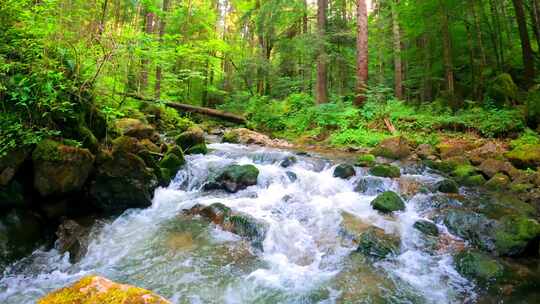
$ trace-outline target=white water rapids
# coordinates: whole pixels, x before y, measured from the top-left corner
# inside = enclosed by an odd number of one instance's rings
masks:
[[[454,270],[451,253],[429,252],[419,232],[412,225],[425,214],[425,203],[435,194],[418,194],[407,200],[407,210],[392,216],[383,216],[369,206],[379,190],[401,191],[398,182],[383,178],[363,194],[354,190],[357,181],[369,173],[357,167],[357,176],[347,180],[332,177],[335,163],[317,157],[297,156],[298,162],[287,169],[278,165],[290,152],[265,148],[227,144],[212,144],[210,155],[187,156],[188,163],[168,188],[156,189],[152,207],[144,210],[129,210],[116,219],[95,225],[87,255],[79,262],[71,265],[67,254],[61,255],[55,250],[40,250],[8,267],[0,279],[0,303],[15,304],[33,303],[48,292],[66,286],[88,274],[98,274],[118,282],[126,283],[149,289],[177,303],[461,303],[474,297],[473,286]],[[182,210],[197,204],[208,205],[221,201],[235,212],[245,213],[267,224],[268,229],[263,244],[263,252],[255,250],[239,237],[207,223],[180,216]],[[378,227],[401,238],[400,255],[374,264],[355,252],[355,245],[342,234],[346,215],[361,223]],[[210,174],[232,163],[254,164],[260,171],[257,185],[234,194],[217,191],[205,192],[199,190]],[[404,176],[428,184],[438,181],[439,176],[424,173]],[[290,181],[286,171],[293,171],[299,178],[295,181]]]

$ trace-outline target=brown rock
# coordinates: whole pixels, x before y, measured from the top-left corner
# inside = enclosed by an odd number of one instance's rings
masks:
[[[515,169],[511,163],[510,162],[494,159],[486,159],[488,160],[484,160],[478,168],[482,173],[490,178],[494,176],[498,173],[504,173],[508,175]]]
[[[376,147],[371,151],[373,155],[393,159],[404,159],[408,157],[411,153],[411,147],[409,142],[403,137],[395,137],[389,138],[384,140]]]
[[[454,156],[462,156],[465,152],[469,150],[473,147],[471,143],[461,140],[448,140],[437,145],[436,147],[442,159],[447,159]]]
[[[436,150],[435,149],[432,145],[426,144],[422,144],[418,146],[415,152],[419,157],[421,159],[429,159],[436,154]]]
[[[481,164],[484,160],[489,159],[502,159],[502,156],[506,150],[502,145],[494,142],[488,142],[482,146],[469,152],[468,155],[471,162],[475,165]]]
[[[11,151],[4,156],[0,158],[0,186],[6,186],[12,179],[20,166],[28,156],[28,151],[22,149]]]
[[[80,225],[76,222],[72,220],[65,220],[58,228],[56,232],[58,239],[56,243],[57,249],[62,253],[69,252],[70,256],[70,261],[73,263],[78,262],[85,255],[87,251],[88,241],[88,237],[89,229]]]

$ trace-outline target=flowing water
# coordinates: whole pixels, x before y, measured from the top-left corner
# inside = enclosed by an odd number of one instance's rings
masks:
[[[379,192],[386,190],[403,191],[401,184],[392,179],[366,178],[368,187],[361,193],[355,190],[356,184],[368,174],[364,169],[356,168],[357,176],[347,180],[332,177],[336,163],[314,156],[296,156],[299,162],[286,169],[278,164],[292,152],[266,148],[226,144],[211,144],[212,153],[205,156],[189,156],[186,168],[179,173],[169,187],[157,189],[151,207],[144,210],[130,210],[114,220],[100,222],[94,225],[87,255],[79,262],[71,265],[67,254],[61,255],[55,250],[38,250],[7,268],[0,280],[0,303],[14,304],[31,303],[52,290],[65,286],[88,274],[98,274],[119,282],[131,284],[155,291],[176,303],[462,303],[474,299],[473,285],[458,274],[452,265],[451,250],[433,251],[413,226],[415,221],[429,214],[429,204],[436,194],[417,194],[408,198],[406,211],[393,216],[383,216],[372,209],[370,203]],[[239,237],[199,219],[182,216],[182,210],[198,204],[207,205],[220,202],[239,212],[248,214],[266,225],[267,231],[260,251]],[[401,238],[400,255],[378,262],[373,262],[354,252],[357,246],[343,229],[348,224],[357,228],[375,226]],[[200,190],[210,174],[232,163],[254,164],[260,171],[257,185],[234,194],[216,191],[206,192]],[[441,178],[436,175],[411,170],[402,177],[424,185],[433,184]],[[287,171],[294,172],[298,178],[292,182]]]

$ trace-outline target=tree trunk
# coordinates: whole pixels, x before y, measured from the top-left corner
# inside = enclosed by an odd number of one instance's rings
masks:
[[[478,69],[478,84],[476,85],[475,100],[481,100],[482,98],[484,87],[483,89],[484,77],[484,69],[487,65],[487,59],[483,41],[482,29],[480,25],[481,24],[476,8],[478,1],[474,0],[471,5],[471,9],[475,25],[475,29],[477,37],[477,42],[480,55],[480,65]],[[480,1],[480,10],[482,4]]]
[[[365,92],[367,87],[368,75],[368,23],[367,6],[365,0],[357,0],[357,92],[357,96],[354,103],[358,106],[362,106],[366,99]]]
[[[148,54],[145,54],[144,57],[141,62],[141,75],[140,80],[139,91],[144,93],[148,85],[148,77],[149,73],[148,68],[149,63]],[[145,25],[145,33],[150,36],[153,32],[154,14],[154,13],[150,12],[146,12]]]
[[[449,21],[447,9],[445,5],[441,2],[441,8],[442,22],[441,24],[442,28],[443,50],[443,57],[445,69],[446,86],[447,92],[449,97],[453,97],[455,92],[454,83],[454,76],[452,56],[452,46],[449,25]]]
[[[403,100],[403,86],[402,82],[403,76],[402,64],[401,51],[401,37],[399,21],[399,16],[396,5],[397,6],[400,0],[396,0],[392,7],[392,18],[393,32],[394,68],[395,93],[396,99]]]
[[[538,0],[532,0],[531,15],[533,22],[534,31],[536,40],[537,42],[538,51],[540,52],[540,4]]]
[[[169,4],[169,0],[163,0],[162,9],[162,15],[160,19],[159,30],[159,40],[160,48],[162,47],[163,43],[163,38],[165,33],[166,25],[166,14],[168,10]],[[158,62],[158,64],[156,68],[156,78],[154,95],[158,100],[161,96],[161,91],[162,71],[161,62]]]
[[[526,19],[523,5],[522,0],[513,0],[514,7],[516,12],[516,18],[518,25],[521,43],[522,52],[524,68],[524,82],[527,88],[531,86],[534,80],[535,72],[534,60],[527,28]]]
[[[318,104],[322,104],[328,102],[327,72],[327,57],[325,47],[326,41],[325,36],[326,24],[326,20],[327,0],[318,0],[317,25],[320,46],[319,47],[317,61],[317,70],[316,93],[316,100]]]

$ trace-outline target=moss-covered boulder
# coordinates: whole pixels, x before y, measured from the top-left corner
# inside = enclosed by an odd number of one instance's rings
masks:
[[[444,173],[450,173],[457,168],[457,164],[451,161],[440,161],[425,160],[423,163],[428,167],[434,170]]]
[[[37,145],[32,155],[34,171],[34,186],[41,196],[57,195],[71,192],[81,190],[87,179],[93,167],[95,157],[91,154],[89,150],[65,145],[59,142],[51,140],[44,140]]]
[[[459,185],[454,181],[450,179],[444,179],[436,184],[436,188],[439,192],[446,193],[459,193]]]
[[[503,276],[504,270],[503,266],[496,260],[481,252],[472,250],[467,250],[461,252],[454,256],[454,263],[458,272],[466,278],[473,280],[482,285],[494,282]]]
[[[0,269],[8,263],[25,256],[31,253],[41,242],[43,235],[43,227],[39,218],[29,211],[20,209],[14,209],[6,213],[0,214]]]
[[[19,168],[28,157],[29,153],[26,149],[18,149],[7,152],[4,156],[0,157],[0,186],[8,185],[15,175]]]
[[[490,141],[479,147],[470,151],[467,156],[470,161],[475,165],[479,165],[483,162],[488,159],[496,159],[498,160],[503,158],[502,156],[505,151],[503,145]]]
[[[58,228],[56,232],[57,240],[55,243],[55,247],[62,253],[69,253],[70,262],[75,263],[81,260],[87,252],[87,248],[89,243],[89,237],[90,229],[81,225],[73,220],[64,220]]]
[[[515,149],[505,154],[505,155],[516,167],[525,169],[526,168],[531,168],[536,169],[534,168],[540,167],[540,144],[527,144],[529,145],[524,145],[516,147]]]
[[[162,181],[166,183],[173,179],[176,174],[186,162],[183,156],[182,151],[175,151],[172,149],[166,153],[159,163]]]
[[[411,147],[408,141],[403,137],[395,137],[389,138],[384,140],[372,150],[372,155],[393,159],[403,159],[408,157],[411,153]]]
[[[420,159],[425,160],[434,159],[435,157],[436,151],[434,147],[432,145],[428,144],[421,144],[416,148],[415,152],[418,156]]]
[[[361,176],[358,180],[353,191],[368,195],[377,195],[383,193],[386,189],[383,179],[378,177],[368,176]]]
[[[356,175],[356,172],[353,166],[346,164],[340,164],[334,169],[333,176],[337,178],[346,179],[347,179]]]
[[[470,150],[471,146],[472,145],[468,142],[464,141],[458,141],[448,141],[442,142],[436,145],[436,148],[440,155],[441,159],[445,160],[452,157],[459,156],[463,155],[466,151]]]
[[[217,225],[223,225],[227,219],[231,216],[231,209],[223,204],[221,203],[214,203],[209,206],[202,208],[200,212],[200,215],[208,219]]]
[[[495,191],[501,191],[507,188],[510,183],[510,178],[504,174],[502,173],[497,173],[490,179],[486,182],[485,187],[490,190]]]
[[[491,178],[497,174],[500,173],[510,174],[511,172],[515,170],[515,169],[510,162],[505,161],[496,159],[486,159],[486,160],[482,162],[478,168],[480,172],[482,172],[486,177]]]
[[[158,183],[157,177],[154,173],[146,164],[142,158],[132,153],[121,151],[116,151],[109,156],[104,158],[98,162],[95,177],[91,182],[90,193],[97,207],[106,212],[120,212],[130,208],[142,208],[150,206],[153,192]]]
[[[540,224],[534,219],[518,215],[510,215],[499,220],[499,225],[492,231],[492,235],[495,241],[495,250],[499,255],[508,256],[519,256],[526,252],[529,248],[529,246],[535,244],[535,241],[540,238]]]
[[[390,191],[386,191],[375,198],[371,203],[371,205],[374,209],[383,213],[391,213],[395,211],[400,211],[405,210],[405,204],[399,195],[394,192]]]
[[[380,177],[393,178],[397,178],[401,176],[400,168],[392,165],[384,164],[378,164],[380,165],[376,165],[369,170],[369,173],[374,176]]]
[[[113,282],[105,278],[97,276],[89,276],[81,279],[70,286],[60,289],[49,294],[37,301],[37,304],[65,304],[69,303],[86,304],[95,304],[99,303],[108,304],[126,304],[130,303],[137,304],[172,304],[168,300],[147,290],[132,286]]]
[[[183,150],[185,154],[205,154],[207,151],[204,134],[204,131],[200,128],[195,126],[190,128],[186,131],[181,133],[175,140],[176,144]]]
[[[437,226],[433,223],[429,221],[425,220],[419,220],[414,223],[413,227],[417,230],[423,233],[424,235],[436,237],[439,236],[439,231]]]
[[[380,260],[390,256],[395,255],[399,253],[399,239],[390,235],[385,234],[383,230],[375,228],[371,228],[366,231],[362,233],[359,239],[359,243],[357,251],[368,257],[376,260]]]
[[[370,167],[376,164],[376,157],[372,154],[363,154],[357,157],[356,165],[363,167]]]
[[[159,141],[159,135],[156,131],[151,125],[147,124],[142,121],[138,119],[130,118],[121,118],[123,119],[118,119],[115,123],[116,128],[120,136],[121,135],[133,137],[139,139],[150,139],[153,141]]]
[[[478,187],[483,186],[486,182],[486,180],[482,175],[478,174],[474,174],[476,175],[469,176],[461,180],[461,184],[468,187]]]
[[[239,136],[238,133],[233,130],[229,131],[228,131],[223,134],[222,141],[224,143],[231,143],[236,144],[240,142]]]
[[[267,230],[267,226],[263,223],[248,215],[244,214],[238,214],[227,217],[223,225],[224,229],[231,232],[236,234],[251,241],[252,246],[260,250],[263,250],[263,242],[266,236]]]
[[[491,251],[495,250],[494,240],[491,234],[498,225],[497,221],[490,219],[484,215],[470,210],[454,209],[448,210],[439,217],[451,233],[471,242],[474,245],[482,249],[482,250]]]
[[[207,190],[223,189],[229,192],[234,193],[245,189],[250,186],[256,185],[259,173],[259,170],[255,166],[251,165],[232,165],[227,167],[215,178],[207,183],[204,187]]]

